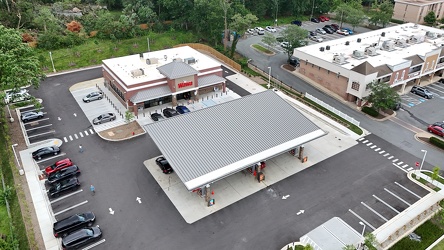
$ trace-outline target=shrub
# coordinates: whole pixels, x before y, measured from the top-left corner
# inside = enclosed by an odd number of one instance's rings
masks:
[[[432,138],[431,136],[429,140],[430,142],[430,143],[440,148],[444,149],[444,141],[441,140],[437,138],[432,136]]]
[[[22,36],[22,41],[27,43],[34,42],[35,40],[33,36],[27,33],[23,33]]]
[[[72,32],[77,33],[79,33],[82,27],[80,23],[75,21],[71,21],[70,23],[66,24],[67,29]]]
[[[374,108],[366,106],[362,108],[362,112],[363,112],[373,117],[377,117],[379,115],[378,110],[377,112]]]
[[[399,24],[404,24],[404,21],[401,20],[391,19],[391,22]]]

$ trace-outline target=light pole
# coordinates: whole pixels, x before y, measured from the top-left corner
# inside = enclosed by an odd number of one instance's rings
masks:
[[[267,86],[269,90],[271,86],[270,82],[271,84],[271,67],[268,67],[269,71],[268,76],[269,74],[268,81],[268,85]]]
[[[52,54],[51,50],[49,53],[51,62],[52,63],[53,71],[54,72],[56,72],[53,60]]]
[[[312,17],[313,19],[313,14],[314,10],[315,0],[313,0],[312,9],[311,16],[310,17],[310,21]]]
[[[422,161],[420,165],[420,166],[417,176],[416,174],[416,179],[420,179],[419,173],[421,172],[423,165],[424,162],[427,154],[427,150],[422,150],[420,151],[424,153],[424,155]]]
[[[362,222],[360,220],[359,224],[363,226],[363,229],[361,235],[364,236],[366,225]]]
[[[22,175],[24,174],[24,172],[21,166],[16,153],[15,151],[15,147],[19,145],[17,144],[13,144],[12,147],[15,158],[20,169],[19,170],[19,174]]]

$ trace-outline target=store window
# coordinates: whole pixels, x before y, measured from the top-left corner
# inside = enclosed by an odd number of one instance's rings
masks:
[[[356,81],[353,81],[351,87],[353,90],[359,91],[360,84]]]

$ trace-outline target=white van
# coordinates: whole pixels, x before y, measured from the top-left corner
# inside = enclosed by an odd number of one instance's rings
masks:
[[[5,102],[6,104],[11,103],[19,102],[31,99],[31,97],[29,94],[27,89],[21,89],[17,92],[13,91],[14,90],[9,90],[5,91]]]

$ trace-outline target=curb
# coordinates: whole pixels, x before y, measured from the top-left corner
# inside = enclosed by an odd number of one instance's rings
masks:
[[[104,137],[99,133],[101,132],[97,133],[97,132],[95,133],[101,138],[106,141],[116,142],[123,141],[135,138],[146,134],[146,133],[145,129],[144,132],[140,134],[125,138],[119,139],[109,139]]]
[[[409,171],[411,172],[407,173],[407,177],[413,182],[425,189],[429,191],[431,193],[437,193],[436,191],[425,185],[419,181],[412,177],[412,174],[416,171]]]

